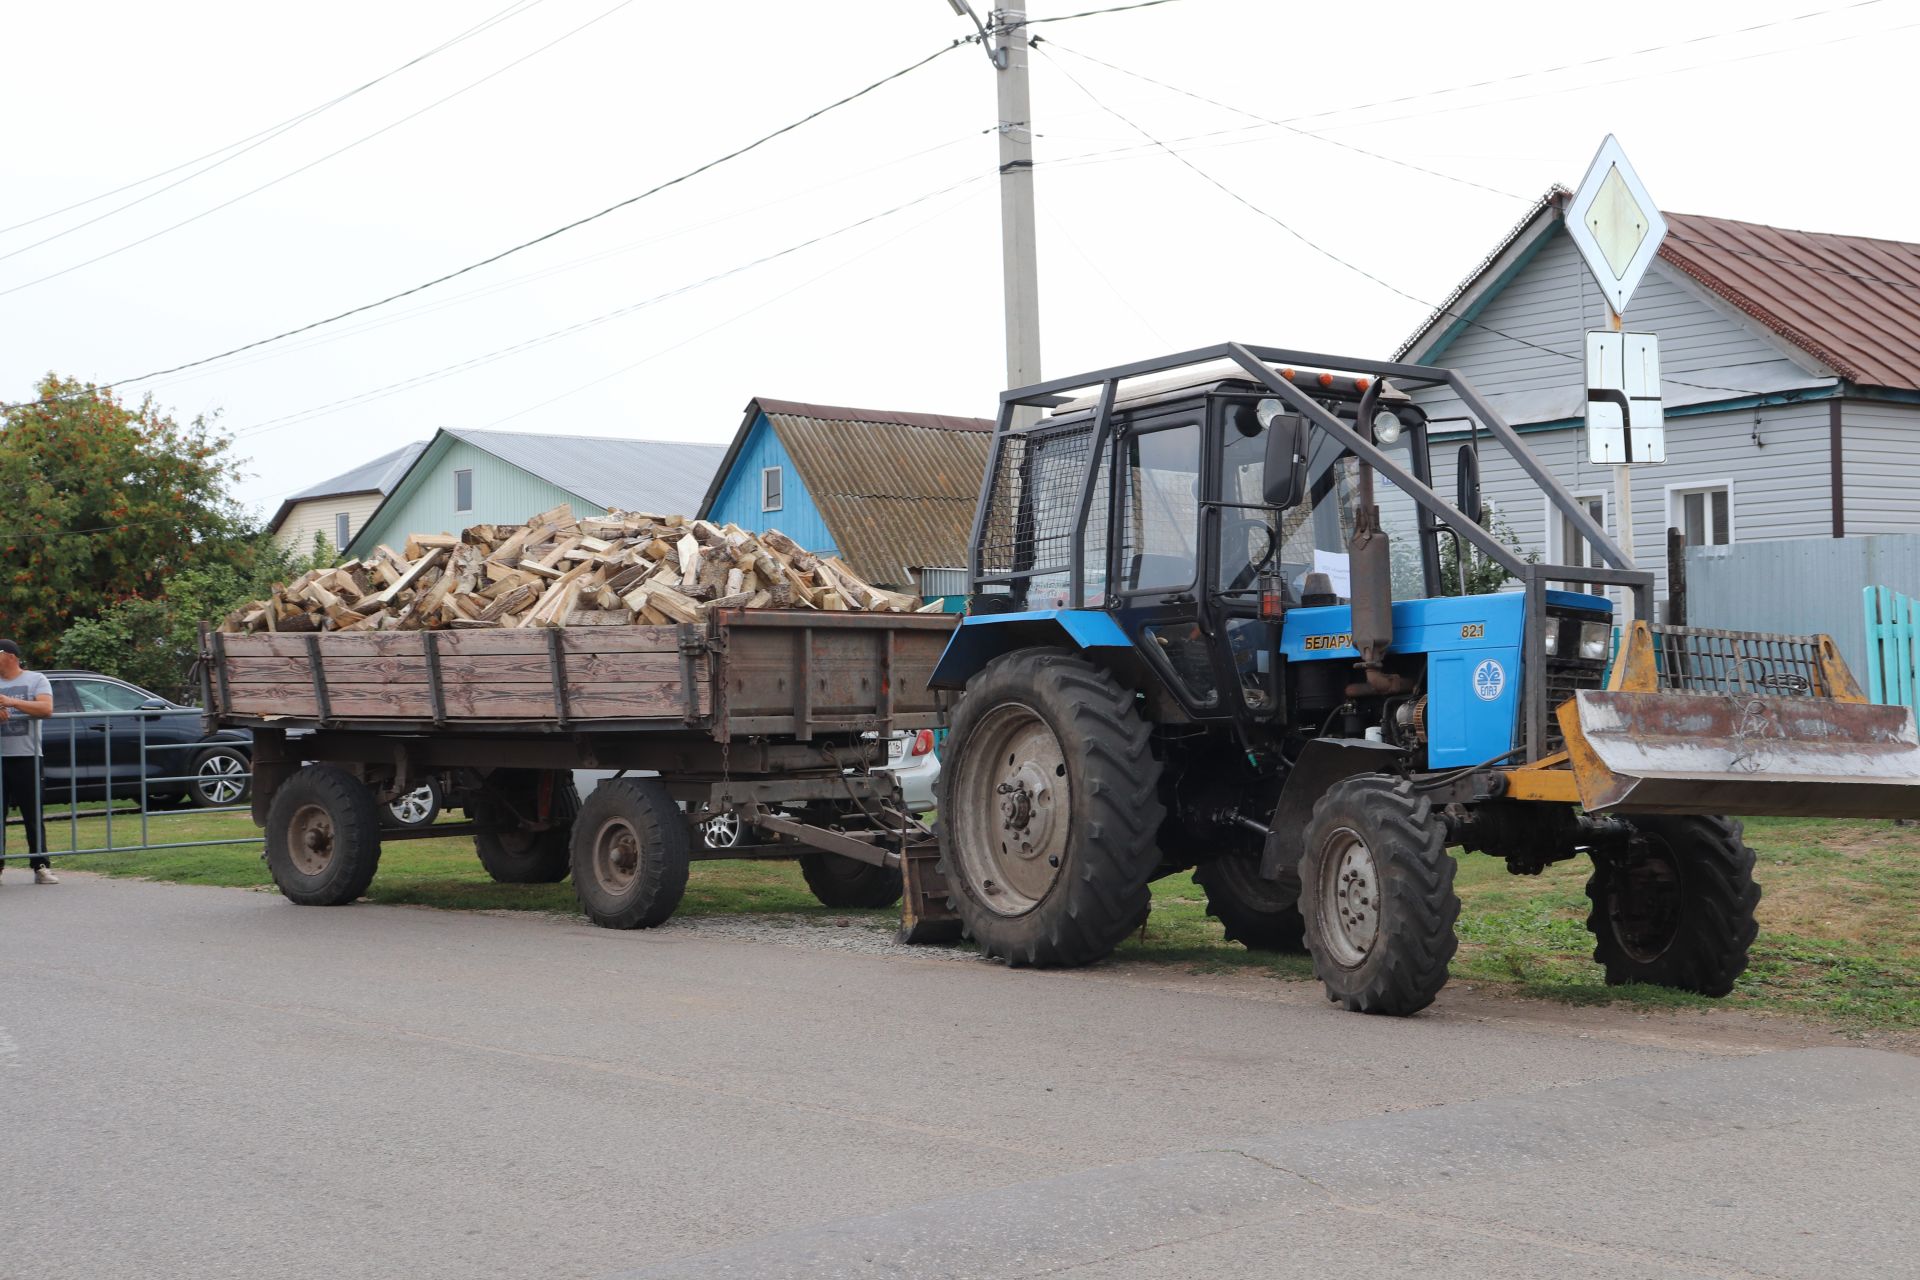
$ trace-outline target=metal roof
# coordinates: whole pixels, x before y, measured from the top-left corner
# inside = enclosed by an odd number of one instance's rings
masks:
[[[671,441],[443,428],[447,433],[599,507],[664,514],[693,513],[727,450],[724,446]]]
[[[1845,235],[1799,231],[1705,216],[1667,213],[1671,229],[1659,256],[1747,316],[1855,383],[1920,391],[1920,244]]]
[[[324,497],[338,497],[368,493],[388,494],[428,445],[426,441],[408,444],[325,481],[320,482],[285,499],[267,525],[269,533],[275,531],[297,503]]]
[[[914,569],[966,563],[971,522],[984,474],[994,423],[989,419],[911,412],[869,410],[762,398],[749,402],[739,430],[699,509],[704,513],[715,502],[733,462],[762,412],[796,466],[843,558],[862,577],[875,584],[915,591]]]
[[[1721,218],[1662,211],[1670,226],[1658,258],[1837,375],[1863,385],[1920,390],[1920,243],[1794,230]],[[1554,186],[1398,349],[1396,358],[1412,357],[1462,314],[1470,315],[1515,256],[1565,216],[1566,190]]]

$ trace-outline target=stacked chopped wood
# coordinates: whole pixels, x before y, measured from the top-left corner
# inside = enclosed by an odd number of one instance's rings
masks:
[[[812,555],[775,529],[759,534],[680,516],[618,512],[580,519],[564,504],[518,525],[476,525],[459,534],[414,534],[399,553],[382,544],[371,556],[308,573],[227,616],[220,629],[229,632],[380,631],[692,623],[724,608],[891,612],[933,611],[916,597],[870,586],[836,557]]]

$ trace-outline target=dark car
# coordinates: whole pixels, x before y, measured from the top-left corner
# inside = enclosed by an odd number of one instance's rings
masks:
[[[251,736],[240,730],[205,731],[200,709],[177,704],[132,684],[88,670],[45,670],[52,688],[55,715],[43,725],[43,795],[49,804],[73,800],[140,799],[143,789],[151,805],[160,806],[185,801],[204,808],[242,803],[251,793]]]

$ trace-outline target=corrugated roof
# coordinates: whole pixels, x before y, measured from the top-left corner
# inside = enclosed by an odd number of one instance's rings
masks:
[[[693,513],[727,450],[725,446],[669,441],[445,428],[446,432],[600,507],[668,514]]]
[[[876,584],[913,590],[916,567],[966,564],[967,545],[994,424],[986,419],[862,410],[761,399],[749,405],[749,423],[762,410],[797,468],[845,560],[857,573]]]
[[[1767,329],[1810,354],[1850,381],[1875,386],[1920,390],[1920,244],[1795,230],[1698,215],[1667,213],[1670,229],[1659,256]]]
[[[376,492],[384,495],[390,492],[427,446],[427,442],[421,441],[409,444],[299,492],[284,500],[267,526],[269,532],[276,531],[295,505],[301,502],[324,497],[336,497]]]
[[[1920,390],[1920,243],[1793,230],[1728,219],[1663,211],[1670,225],[1659,258],[1839,376],[1864,385]],[[1395,358],[1407,358],[1429,345],[1428,339],[1473,306],[1497,266],[1531,234],[1544,229],[1543,218],[1562,220],[1569,193],[1555,186],[1400,347]]]

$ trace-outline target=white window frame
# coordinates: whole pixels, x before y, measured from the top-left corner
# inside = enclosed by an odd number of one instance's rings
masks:
[[[761,468],[760,508],[762,512],[776,512],[784,510],[784,481],[783,466],[776,465]],[[770,504],[768,483],[770,476],[774,479],[777,490]]]
[[[1550,497],[1543,497],[1546,561],[1552,564],[1566,564],[1567,551],[1562,534],[1563,514]],[[1614,534],[1614,522],[1612,494],[1605,490],[1592,490],[1570,493],[1571,498],[1582,505],[1594,498],[1600,499],[1602,507],[1601,529],[1605,532]]]
[[[337,512],[334,519],[335,547],[336,551],[343,551],[350,540],[351,528],[351,512]]]
[[[458,513],[469,513],[473,511],[474,492],[473,473],[469,467],[453,471],[454,489],[454,510]],[[463,507],[460,498],[461,480],[464,475],[467,501]]]
[[[1735,545],[1738,541],[1737,512],[1735,486],[1731,477],[1670,484],[1665,487],[1665,522],[1662,528],[1662,540],[1666,529],[1679,528],[1684,532],[1684,516],[1679,506],[1681,500],[1692,494],[1725,490],[1727,498],[1727,546]]]

